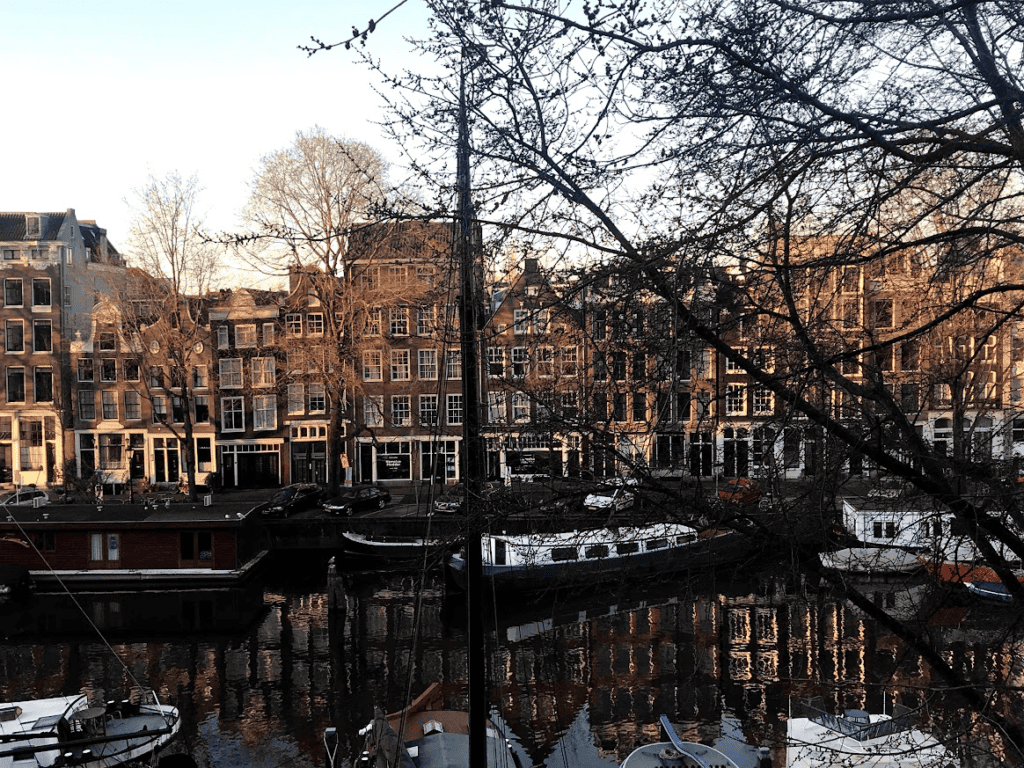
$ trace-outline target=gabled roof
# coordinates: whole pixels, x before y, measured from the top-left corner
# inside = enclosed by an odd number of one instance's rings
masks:
[[[43,241],[50,241],[59,239],[59,233],[67,213],[6,212],[0,214],[0,241],[36,240]],[[42,220],[44,228],[40,237],[26,238],[26,215],[38,215]]]

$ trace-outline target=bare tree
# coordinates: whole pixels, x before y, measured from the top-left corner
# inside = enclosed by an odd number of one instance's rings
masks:
[[[422,179],[443,178],[429,159],[455,150],[458,72],[468,73],[478,209],[500,235],[512,230],[557,242],[599,264],[580,273],[580,290],[612,274],[633,292],[647,291],[670,316],[675,331],[773,398],[773,433],[817,437],[836,452],[886,471],[949,510],[993,563],[1018,601],[1024,592],[993,543],[1024,559],[1024,541],[1006,518],[1021,519],[1020,500],[986,461],[968,461],[961,425],[966,410],[981,416],[996,398],[977,384],[987,338],[1010,339],[1020,324],[1024,293],[1020,270],[1024,95],[1020,63],[1024,16],[1018,5],[994,0],[962,3],[811,2],[778,0],[556,4],[495,2],[479,6],[434,0],[431,34],[418,47],[444,68],[439,75],[385,73],[401,84],[390,124]],[[990,712],[985,685],[971,685],[921,633],[879,608],[849,584],[838,584],[856,605],[911,644],[970,710]],[[932,396],[937,384],[949,386],[956,424],[953,450],[944,452],[924,436],[910,393]],[[1019,764],[1024,758],[1024,731],[1011,710],[993,711],[990,723]],[[835,493],[835,474],[823,471],[820,494]],[[728,411],[729,391],[701,391]],[[911,369],[915,346],[929,351],[916,371]],[[857,289],[847,291],[838,277],[847,274]]]
[[[118,302],[124,334],[138,356],[137,389],[150,403],[154,422],[164,425],[178,439],[192,500],[197,497],[195,427],[197,397],[208,397],[207,348],[209,341],[209,326],[206,310],[207,296],[220,269],[219,248],[203,238],[203,220],[198,208],[200,189],[197,177],[184,178],[175,171],[163,177],[151,176],[146,185],[135,191],[133,200],[134,222],[127,251],[130,265]]]

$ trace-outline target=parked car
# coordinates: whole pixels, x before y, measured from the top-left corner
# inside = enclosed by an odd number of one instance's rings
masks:
[[[326,512],[337,515],[350,515],[354,513],[374,509],[381,509],[391,502],[391,494],[387,489],[374,485],[348,487],[336,496],[326,501],[322,505]]]
[[[728,504],[754,504],[761,498],[761,490],[757,481],[747,478],[737,478],[730,480],[720,487],[718,493],[719,499]]]
[[[433,503],[434,512],[445,513],[456,513],[461,510],[465,489],[464,484],[458,483],[447,488]],[[481,498],[488,499],[501,492],[504,486],[500,482],[489,481],[484,483],[481,488]]]
[[[635,501],[634,491],[638,485],[638,479],[631,477],[603,479],[600,487],[587,495],[584,500],[584,505],[586,509],[594,511],[599,510],[608,510],[619,511],[631,508]]]
[[[32,488],[28,488],[13,492],[0,497],[0,505],[7,506],[36,506],[49,505],[51,502],[51,498],[48,492],[44,489]]]
[[[274,493],[269,500],[252,509],[264,517],[272,517],[283,518],[316,507],[321,501],[324,491],[321,486],[314,484],[294,484],[285,487]]]

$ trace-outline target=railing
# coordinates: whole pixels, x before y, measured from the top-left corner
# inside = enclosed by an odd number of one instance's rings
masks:
[[[804,716],[818,724],[859,741],[866,741],[884,737],[908,730],[912,727],[914,712],[901,704],[894,704],[892,717],[871,722],[867,713],[856,711],[849,711],[844,715],[837,716],[824,711],[819,704],[823,700],[819,698],[801,703]]]

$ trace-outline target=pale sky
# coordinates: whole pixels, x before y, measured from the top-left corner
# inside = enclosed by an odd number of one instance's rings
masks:
[[[289,146],[296,132],[319,124],[332,135],[363,141],[377,148],[392,163],[400,159],[394,147],[385,144],[379,126],[381,104],[369,85],[370,73],[342,48],[310,57],[296,48],[312,36],[334,43],[392,6],[348,0],[7,0],[0,9],[0,72],[9,88],[2,131],[4,160],[0,174],[0,211],[62,211],[72,207],[80,219],[95,219],[119,249],[127,240],[131,214],[124,200],[150,176],[176,170],[186,177],[196,172],[204,189],[203,206],[212,229],[234,229],[260,156]],[[418,0],[412,0],[392,14],[370,38],[373,51],[395,64],[422,65],[412,59],[403,37],[424,32],[426,11]]]

